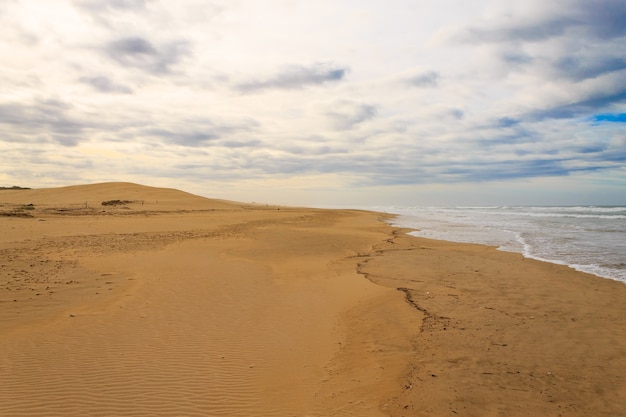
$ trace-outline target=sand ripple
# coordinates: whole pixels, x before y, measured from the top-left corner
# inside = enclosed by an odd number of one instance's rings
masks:
[[[228,248],[230,243],[211,240],[192,240],[157,251],[139,253],[102,255],[87,266],[97,269],[114,262],[119,273],[141,265],[143,270],[136,277],[140,283],[113,303],[78,307],[42,329],[14,336],[0,343],[2,385],[0,389],[0,416],[40,416],[297,416],[312,398],[323,361],[330,357],[332,350],[321,348],[332,330],[334,311],[342,304],[323,294],[335,287],[322,283],[294,288],[294,283],[276,284],[276,277],[267,266],[224,255],[217,256],[211,250]],[[243,243],[231,241],[230,246],[241,250]],[[316,313],[321,306],[328,310]]]

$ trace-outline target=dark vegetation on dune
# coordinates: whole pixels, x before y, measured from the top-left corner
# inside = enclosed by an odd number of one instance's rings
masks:
[[[11,187],[0,187],[0,190],[28,190],[32,188],[27,187],[13,186]]]

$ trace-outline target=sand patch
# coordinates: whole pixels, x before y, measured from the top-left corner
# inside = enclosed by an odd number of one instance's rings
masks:
[[[391,287],[401,287],[406,299],[424,319],[421,330],[415,337],[415,354],[407,385],[412,387],[394,400],[397,415],[479,416],[572,415],[621,415],[626,408],[626,384],[622,376],[626,366],[626,287],[621,283],[580,273],[566,267],[524,259],[521,255],[497,251],[489,247],[414,238],[400,234],[396,239],[377,247],[378,251],[361,264],[360,270],[374,282]]]
[[[371,348],[362,349],[374,333],[371,328],[363,339],[352,327],[362,314],[389,299],[412,319],[410,309],[396,291],[370,283],[356,272],[358,254],[370,251],[373,244],[385,238],[387,227],[376,223],[376,213],[257,207],[205,210],[206,203],[192,199],[169,211],[132,215],[109,212],[96,214],[35,211],[33,218],[6,218],[0,227],[11,230],[1,241],[4,258],[2,301],[13,306],[0,312],[3,388],[0,392],[0,414],[11,416],[45,415],[49,416],[94,415],[138,416],[209,415],[240,416],[345,415],[363,410],[369,415],[380,415],[381,398],[396,387],[404,361],[384,371],[378,364],[355,379],[348,376],[352,368],[342,364],[348,348],[350,358],[370,355]],[[73,188],[66,197],[62,191],[46,204],[62,205],[75,198]],[[348,404],[335,400],[337,388],[351,399]],[[118,190],[101,198],[130,199]],[[372,386],[387,387],[377,395],[370,394]],[[35,207],[45,204],[33,199]]]
[[[0,215],[0,415],[9,416],[429,416],[621,415],[626,407],[626,306],[625,285],[486,247],[413,238],[382,223],[385,215],[357,211],[255,206],[206,199],[181,192],[120,183],[41,190],[0,191],[0,211],[26,212],[27,216]]]

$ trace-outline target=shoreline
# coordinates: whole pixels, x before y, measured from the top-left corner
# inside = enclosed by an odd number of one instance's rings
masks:
[[[337,416],[574,415],[619,415],[626,407],[626,305],[626,288],[620,283],[487,246],[426,239],[412,236],[385,221],[391,214],[366,211],[254,206],[211,200],[171,190],[115,183],[50,190],[18,191],[33,200],[32,217],[0,217],[2,269],[0,292],[0,375],[0,414],[11,416],[123,415]],[[61,210],[85,201],[127,200],[120,206],[82,207],[86,214]],[[29,204],[0,195],[0,210]]]
[[[521,206],[517,207],[434,207],[397,208],[387,210],[399,214],[393,225],[418,229],[410,233],[415,236],[459,242],[483,244],[497,247],[504,251],[520,253],[529,258],[559,264],[567,265],[579,271],[626,283],[626,274],[624,254],[626,247],[623,243],[626,231],[624,222],[626,207],[615,207],[610,212],[596,206],[582,207],[551,206],[547,207]]]
[[[420,236],[412,233],[416,229],[390,225],[393,227],[401,229],[407,229],[406,234],[413,237],[421,239],[463,244],[485,246],[493,248],[500,252],[519,254],[524,258],[527,259],[545,263],[567,267],[568,268],[579,273],[591,276],[597,278],[615,281],[620,283],[626,285],[626,281],[614,276],[607,276],[596,273],[586,271],[583,269],[576,268],[577,265],[569,264],[564,261],[547,259],[520,251],[503,249],[503,248],[499,246],[475,242],[466,242],[458,240],[450,240],[429,238]]]
[[[424,316],[423,324],[415,341],[416,353],[406,380],[406,389],[398,400],[401,407],[396,411],[412,410],[414,414],[459,415],[620,415],[626,407],[623,397],[626,387],[620,376],[626,368],[626,309],[623,305],[626,289],[621,282],[602,278],[576,271],[569,267],[525,258],[521,254],[499,251],[495,247],[429,239],[406,235],[407,229],[396,228],[393,238],[377,248],[373,257],[360,265],[360,270],[372,281],[387,287],[396,287],[405,294],[406,301]]]

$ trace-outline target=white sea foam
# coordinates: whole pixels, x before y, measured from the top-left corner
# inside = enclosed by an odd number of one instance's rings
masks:
[[[622,206],[528,207],[495,206],[491,207],[375,207],[376,210],[400,215],[392,223],[397,226],[415,229],[414,235],[436,239],[493,245],[502,250],[518,252],[530,258],[566,265],[581,271],[621,281],[626,283],[626,207]]]

